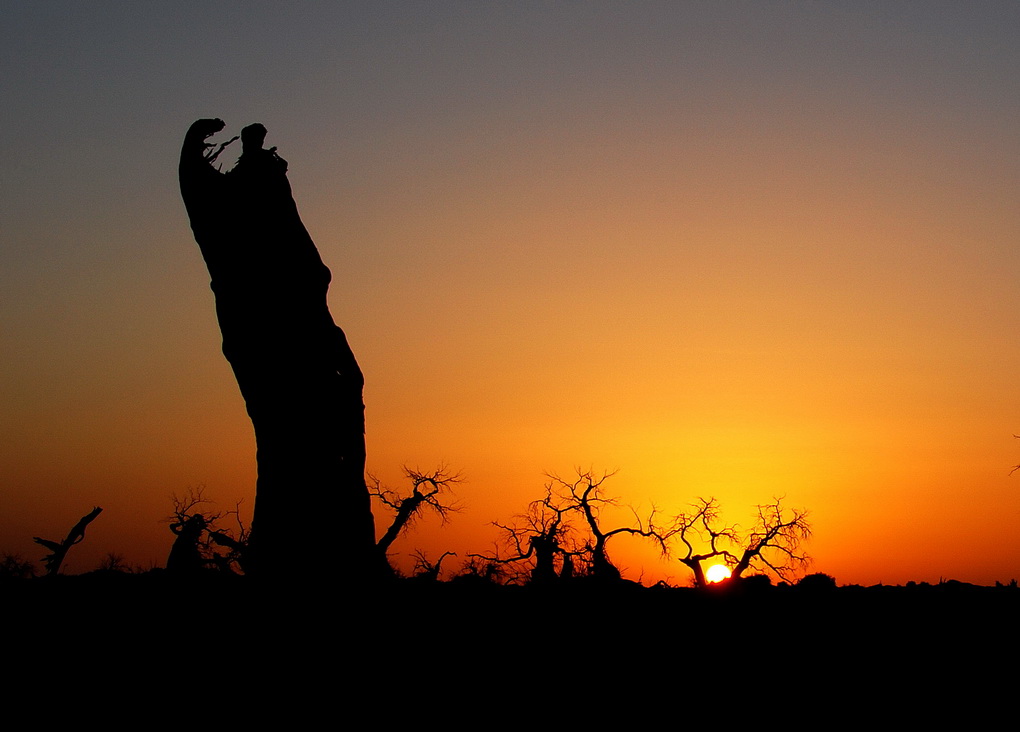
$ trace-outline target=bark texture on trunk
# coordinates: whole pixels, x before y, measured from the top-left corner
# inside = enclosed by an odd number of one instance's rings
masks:
[[[368,578],[374,572],[374,525],[364,476],[365,458],[363,376],[343,331],[333,321],[326,298],[331,276],[301,220],[287,178],[287,163],[272,150],[262,149],[265,127],[252,124],[242,132],[243,153],[233,169],[223,174],[208,162],[206,138],[224,128],[221,119],[196,121],[188,131],[181,153],[179,172],[181,191],[195,237],[209,269],[223,341],[223,352],[233,370],[256,434],[258,475],[253,523],[246,564],[258,576],[280,577],[336,571],[352,579]]]

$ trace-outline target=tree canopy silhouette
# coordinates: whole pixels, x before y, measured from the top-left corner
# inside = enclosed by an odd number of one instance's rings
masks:
[[[501,531],[504,550],[493,555],[474,554],[470,556],[489,562],[530,567],[529,578],[532,583],[543,584],[572,578],[577,573],[602,581],[619,581],[622,575],[608,555],[607,544],[612,537],[624,534],[651,539],[665,552],[668,534],[657,528],[655,508],[644,521],[632,510],[633,522],[609,528],[605,526],[604,509],[621,506],[618,498],[605,494],[604,482],[615,473],[598,473],[578,469],[576,479],[564,479],[553,473],[549,473],[545,497],[532,502],[526,513],[516,516],[511,524],[493,523]]]
[[[461,509],[450,496],[451,487],[461,482],[460,474],[448,470],[444,465],[430,472],[404,467],[404,472],[412,485],[410,492],[399,492],[384,487],[378,479],[371,475],[370,495],[375,498],[393,514],[392,521],[376,545],[380,562],[389,564],[386,555],[394,541],[414,524],[417,518],[428,512],[436,514],[444,525],[452,513],[457,513]],[[433,566],[423,554],[418,554],[417,567],[427,573],[433,571],[438,575],[438,566],[442,561],[443,556]]]
[[[232,511],[216,511],[212,509],[212,502],[204,497],[204,486],[199,486],[182,496],[172,495],[173,513],[166,519],[175,538],[166,565],[167,570],[179,574],[193,574],[214,568],[229,573],[247,573],[249,532],[240,519],[239,505]],[[234,530],[224,528],[220,522],[228,516],[233,516],[237,526]]]
[[[812,534],[805,510],[783,508],[781,499],[777,498],[770,503],[757,506],[757,519],[749,531],[741,531],[736,525],[721,525],[719,504],[714,498],[706,499],[702,498],[687,511],[678,515],[666,537],[683,546],[683,553],[674,551],[679,561],[692,571],[696,588],[707,585],[703,562],[717,558],[731,569],[731,580],[738,580],[750,569],[788,581],[811,561],[801,546]]]
[[[280,577],[300,569],[313,575],[342,565],[349,579],[366,578],[378,571],[373,518],[365,478],[363,375],[343,331],[333,321],[326,299],[331,276],[301,220],[287,178],[287,164],[273,148],[263,149],[266,127],[256,123],[241,130],[242,153],[234,168],[224,173],[212,165],[235,138],[217,146],[206,140],[226,127],[221,119],[200,119],[190,126],[181,151],[179,174],[181,191],[194,235],[209,270],[225,357],[232,367],[256,435],[258,472],[253,522],[247,553],[247,568],[252,574]],[[293,512],[297,504],[315,507],[303,522],[294,521]]]

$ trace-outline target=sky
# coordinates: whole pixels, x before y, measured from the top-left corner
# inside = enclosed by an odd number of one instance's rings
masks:
[[[172,496],[195,490],[249,519],[254,497],[254,435],[220,342],[207,275],[180,199],[175,168],[185,130],[198,117],[221,117],[231,134],[258,120],[285,160],[302,217],[333,275],[329,304],[366,373],[368,470],[389,487],[402,487],[402,467],[459,471],[461,511],[445,526],[427,518],[397,544],[395,560],[407,569],[413,550],[440,553],[492,552],[497,529],[544,492],[546,473],[612,472],[605,489],[640,512],[678,513],[700,498],[717,497],[726,521],[748,527],[758,505],[777,499],[810,512],[812,569],[856,585],[954,579],[987,584],[1020,576],[1020,453],[1018,247],[1020,6],[1012,2],[566,2],[24,3],[1,1],[0,344],[0,550],[40,560],[33,536],[57,539],[96,504],[105,510],[65,562],[66,572],[88,572],[110,552],[143,569],[166,563]],[[623,537],[609,551],[631,580],[688,582],[685,567]],[[314,523],[315,507],[294,494],[294,517]]]

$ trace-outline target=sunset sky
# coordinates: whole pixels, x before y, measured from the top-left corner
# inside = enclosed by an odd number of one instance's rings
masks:
[[[956,579],[984,584],[1020,577],[1020,461],[1020,206],[1020,4],[1013,2],[663,2],[27,3],[0,1],[0,147],[0,551],[41,559],[32,536],[58,539],[95,504],[105,509],[64,565],[69,573],[91,570],[111,551],[142,567],[164,564],[173,537],[165,522],[173,494],[201,486],[220,508],[250,517],[255,480],[254,435],[220,342],[208,277],[179,195],[176,166],[183,134],[197,117],[222,117],[231,135],[259,120],[285,159],[302,218],[334,275],[329,301],[367,376],[368,470],[396,489],[403,466],[460,470],[462,512],[445,528],[428,519],[397,546],[404,567],[411,550],[470,552],[491,552],[495,528],[542,495],[546,472],[614,471],[606,489],[642,512],[677,513],[699,497],[718,497],[727,520],[748,526],[756,505],[774,499],[811,512],[813,567],[847,585]],[[687,569],[622,539],[609,550],[631,579],[688,582]],[[294,494],[296,520],[317,509]]]

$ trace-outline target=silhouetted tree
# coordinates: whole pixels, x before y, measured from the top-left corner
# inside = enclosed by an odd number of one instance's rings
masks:
[[[682,554],[676,552],[679,560],[692,571],[696,588],[706,586],[703,562],[717,557],[731,569],[731,580],[738,580],[750,569],[765,575],[771,574],[787,582],[811,560],[801,549],[802,543],[808,539],[811,532],[806,511],[783,509],[780,498],[757,507],[757,521],[748,532],[741,532],[736,525],[720,525],[720,511],[715,498],[702,499],[688,512],[678,515],[666,536],[683,545],[684,549]]]
[[[212,165],[227,144],[213,145],[206,139],[225,128],[222,119],[202,119],[191,125],[182,147],[179,169],[181,191],[195,237],[209,270],[223,342],[223,352],[233,370],[255,430],[258,471],[254,517],[247,552],[250,572],[277,577],[299,571],[316,573],[343,565],[349,579],[367,578],[377,570],[374,523],[365,478],[363,375],[343,331],[333,322],[326,299],[331,276],[301,220],[287,178],[287,163],[273,149],[263,149],[266,128],[256,123],[241,130],[242,153],[235,167],[225,174]],[[304,522],[294,522],[291,509],[297,503],[316,507]],[[296,562],[290,553],[300,551],[304,561]]]
[[[227,553],[214,552],[211,557],[212,562],[223,572],[235,572],[237,568],[244,574],[249,573],[249,547],[248,540],[249,532],[238,519],[238,532],[236,536],[231,532],[220,528],[208,529],[209,538],[212,543],[225,548]]]
[[[458,556],[453,552],[447,551],[442,554],[435,563],[432,563],[421,550],[416,550],[414,553],[415,560],[413,574],[413,579],[420,581],[433,582],[437,581],[441,572],[441,565],[443,560],[449,556]]]
[[[198,513],[196,508],[209,502],[203,497],[201,488],[194,490],[190,490],[185,497],[172,496],[174,510],[173,514],[168,520],[170,529],[175,536],[167,561],[167,570],[174,573],[193,574],[208,568],[210,561],[209,541],[206,534],[208,527],[219,518],[219,514]]]
[[[569,579],[573,574],[573,558],[580,554],[571,540],[572,527],[569,520],[573,507],[560,505],[559,497],[552,492],[552,484],[547,484],[545,497],[530,503],[526,513],[515,516],[512,523],[505,524],[492,522],[502,533],[501,542],[504,552],[498,552],[494,555],[474,554],[470,555],[491,563],[524,566],[527,579],[538,585],[547,585],[562,579]]]
[[[601,527],[603,509],[610,506],[619,506],[619,499],[605,496],[603,483],[615,473],[603,473],[599,478],[591,471],[578,471],[577,480],[567,481],[554,474],[547,474],[553,482],[551,486],[552,492],[559,495],[561,504],[580,513],[590,533],[590,538],[587,547],[587,558],[590,565],[590,573],[594,578],[606,580],[620,580],[621,574],[617,567],[610,561],[606,547],[608,540],[614,536],[622,534],[635,535],[654,540],[665,553],[667,536],[654,525],[656,511],[654,507],[644,523],[631,508],[636,526],[621,526],[606,530]]]
[[[473,553],[463,564],[458,574],[454,577],[453,581],[464,584],[491,585],[501,585],[508,579],[505,565]]]
[[[789,581],[802,568],[810,562],[808,555],[801,551],[801,544],[812,536],[806,510],[784,509],[781,504],[781,499],[776,498],[772,503],[757,506],[758,517],[754,526],[743,536],[743,549],[732,571],[732,578],[739,578],[750,568],[765,574],[771,573],[783,580]]]
[[[34,537],[34,541],[50,550],[50,554],[44,557],[43,561],[47,571],[47,575],[56,575],[60,568],[70,548],[84,540],[86,527],[104,510],[96,506],[92,511],[81,518],[70,531],[65,539],[59,542],[43,539],[39,537]]]
[[[707,585],[703,564],[708,559],[719,558],[728,563],[735,563],[736,559],[725,547],[739,542],[735,529],[728,526],[720,528],[716,526],[719,519],[719,508],[715,498],[705,499],[701,498],[698,503],[692,505],[692,510],[678,515],[668,535],[676,537],[684,548],[683,554],[677,553],[678,560],[690,569],[694,575],[694,583],[696,587],[703,587]]]
[[[633,512],[635,525],[603,529],[603,509],[618,506],[620,500],[604,495],[603,484],[613,473],[597,476],[594,472],[578,470],[577,480],[568,481],[549,473],[545,497],[531,503],[527,513],[518,515],[511,524],[493,523],[502,533],[501,543],[504,550],[493,555],[471,555],[486,561],[504,564],[527,562],[530,566],[530,580],[538,584],[547,584],[560,579],[568,579],[575,575],[575,560],[585,565],[587,574],[596,579],[613,581],[621,579],[620,572],[607,555],[607,544],[610,538],[622,534],[635,535],[654,540],[664,552],[668,536],[655,525],[655,509],[644,522]]]
[[[387,562],[386,556],[392,544],[402,533],[411,528],[417,519],[425,513],[430,512],[438,516],[443,524],[449,519],[450,514],[458,512],[460,508],[451,498],[451,487],[463,481],[458,473],[451,473],[444,465],[429,473],[410,469],[404,466],[404,474],[411,482],[411,490],[407,495],[385,488],[377,478],[370,476],[369,494],[394,513],[388,528],[376,544],[379,561]]]
[[[204,488],[200,487],[189,491],[184,497],[172,496],[173,514],[167,520],[176,537],[167,561],[167,571],[189,574],[212,568],[234,573],[238,567],[242,572],[246,571],[248,531],[239,518],[239,505],[234,511],[222,512],[205,509],[200,514],[197,509],[203,506],[211,507],[211,501],[204,498]],[[219,524],[228,515],[234,516],[238,526],[236,535]],[[217,547],[225,548],[226,552],[216,552]]]

